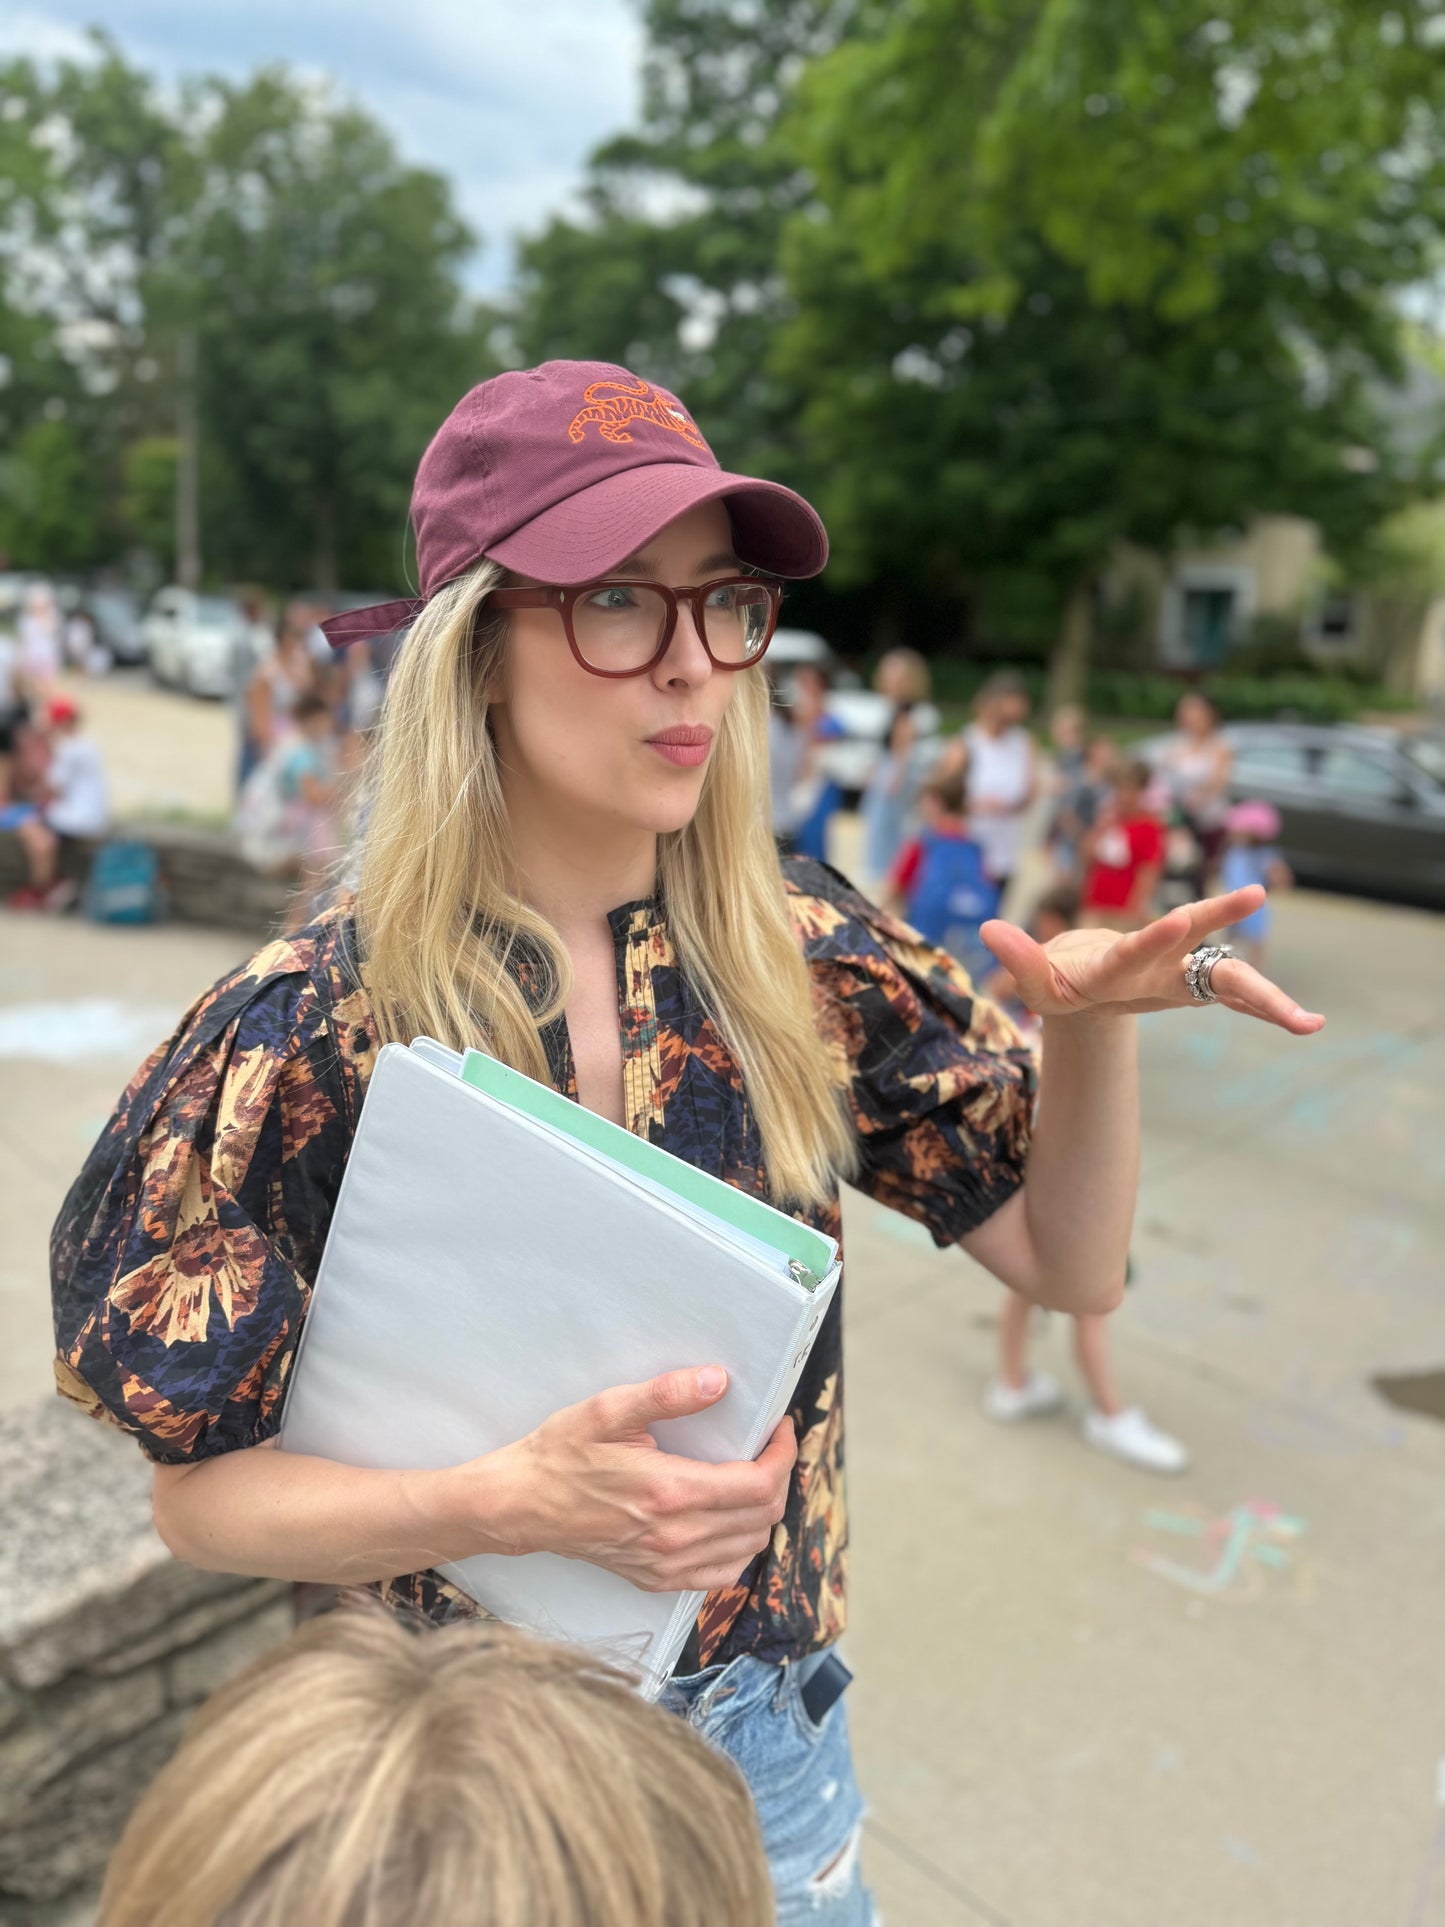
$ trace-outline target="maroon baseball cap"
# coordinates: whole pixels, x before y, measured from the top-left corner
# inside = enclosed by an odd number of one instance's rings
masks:
[[[411,503],[421,595],[336,615],[320,625],[334,648],[409,624],[434,593],[484,557],[546,584],[581,583],[614,570],[675,518],[708,501],[726,502],[739,559],[778,577],[808,578],[824,568],[829,550],[823,523],[807,501],[783,485],[724,472],[685,407],[672,394],[614,364],[555,360],[529,370],[504,373],[476,386],[457,404],[429,445],[418,468]]]

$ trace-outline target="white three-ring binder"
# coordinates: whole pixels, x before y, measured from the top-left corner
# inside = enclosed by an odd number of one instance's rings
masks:
[[[488,1058],[421,1039],[380,1051],[351,1152],[286,1396],[279,1447],[363,1467],[418,1469],[460,1464],[525,1436],[550,1414],[605,1389],[680,1367],[721,1363],[730,1374],[727,1395],[709,1410],[651,1428],[662,1449],[713,1462],[756,1458],[784,1413],[837,1286],[839,1263],[834,1241]],[[595,1646],[637,1668],[649,1693],[660,1691],[702,1606],[703,1593],[647,1594],[603,1568],[548,1553],[474,1556],[440,1570],[489,1612],[541,1634]]]

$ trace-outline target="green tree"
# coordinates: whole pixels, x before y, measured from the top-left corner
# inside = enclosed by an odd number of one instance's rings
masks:
[[[233,567],[246,576],[325,587],[398,577],[411,474],[430,433],[467,386],[492,370],[460,287],[460,271],[474,244],[439,176],[401,163],[389,138],[367,116],[274,69],[240,86],[212,83],[214,118],[204,152],[207,183],[193,238],[199,270],[200,407],[206,438],[225,450],[232,484],[226,507]]]
[[[23,429],[0,460],[0,550],[17,568],[37,567],[60,572],[78,571],[92,565],[101,553],[98,524],[99,497],[90,473],[86,446],[74,425],[62,418],[36,420]]]
[[[770,346],[788,303],[777,264],[782,225],[810,194],[807,176],[773,138],[782,106],[809,62],[838,43],[854,10],[850,0],[651,0],[645,9],[646,42],[641,129],[598,148],[590,163],[581,221],[557,217],[520,249],[518,286],[508,322],[513,353],[525,362],[559,356],[621,360],[684,392],[723,462],[746,463],[786,479],[798,467],[798,389],[773,363]]]
[[[834,531],[839,572],[858,580],[908,570],[961,586],[1030,573],[1060,613],[1059,693],[1078,688],[1087,656],[1094,577],[1120,538],[1163,548],[1186,529],[1206,532],[1276,507],[1316,518],[1338,552],[1358,543],[1423,475],[1381,431],[1374,386],[1401,373],[1397,294],[1431,267],[1441,235],[1445,70],[1437,49],[1445,16],[1428,4],[1390,15],[1358,0],[1165,0],[1124,10],[1104,0],[915,0],[908,6],[865,5],[848,40],[809,66],[779,139],[813,180],[813,197],[789,221],[782,257],[793,309],[778,333],[775,365],[808,392],[803,416],[814,482]]]
[[[113,557],[137,541],[157,542],[156,445],[184,436],[193,406],[198,415],[205,557],[213,578],[260,578],[281,587],[398,580],[409,483],[429,432],[466,385],[491,370],[460,272],[474,244],[440,176],[404,164],[377,123],[324,89],[274,68],[241,83],[202,77],[168,93],[98,34],[93,58],[43,67],[17,61],[0,68],[0,91],[14,107],[0,123],[11,245],[0,245],[0,356],[16,327],[29,344],[24,381],[8,390],[11,436],[60,407],[82,440],[101,504],[95,545]],[[34,566],[61,566],[49,549],[28,556]]]

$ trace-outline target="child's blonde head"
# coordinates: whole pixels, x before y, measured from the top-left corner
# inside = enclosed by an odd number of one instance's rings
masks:
[[[775,1917],[753,1806],[739,1774],[679,1719],[645,1703],[620,1673],[579,1651],[535,1641],[489,1620],[415,1629],[378,1609],[345,1609],[315,1620],[217,1694],[199,1713],[174,1756],[141,1800],[109,1865],[98,1927],[549,1927],[763,1927]]]

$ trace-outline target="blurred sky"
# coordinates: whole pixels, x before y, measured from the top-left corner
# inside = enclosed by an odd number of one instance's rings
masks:
[[[590,146],[634,119],[642,38],[633,0],[327,0],[0,0],[0,54],[23,53],[39,58],[82,51],[84,29],[94,23],[112,33],[128,57],[168,79],[187,72],[220,71],[236,76],[277,59],[307,72],[328,74],[392,129],[405,156],[451,176],[465,217],[486,243],[469,276],[478,289],[496,289],[508,278],[511,234],[540,225],[548,213],[567,204]]]

